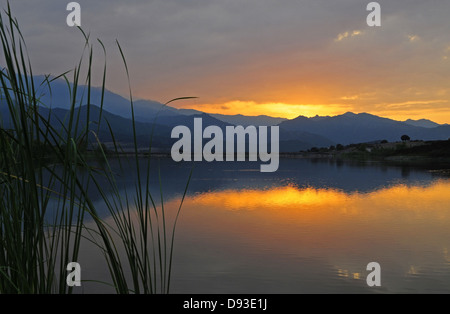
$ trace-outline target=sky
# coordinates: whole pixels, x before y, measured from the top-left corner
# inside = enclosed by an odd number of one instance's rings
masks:
[[[128,64],[133,98],[155,100],[163,103],[178,97],[194,96],[199,98],[171,103],[175,107],[196,109],[212,113],[256,115],[264,114],[279,117],[293,118],[298,116],[335,115],[351,111],[356,113],[365,112],[399,120],[427,118],[440,123],[450,123],[450,0],[391,0],[377,1],[381,6],[381,27],[369,27],[366,22],[368,0],[128,0],[80,0],[81,12],[81,28],[90,35],[94,51],[94,76],[99,85],[105,59],[97,38],[104,42],[107,52],[107,89],[124,96],[128,96],[128,80],[116,41],[120,43]],[[73,69],[83,54],[84,40],[79,30],[66,24],[68,1],[44,0],[12,0],[11,8],[21,27],[35,74],[59,74]],[[6,8],[6,0],[0,0],[2,7]]]

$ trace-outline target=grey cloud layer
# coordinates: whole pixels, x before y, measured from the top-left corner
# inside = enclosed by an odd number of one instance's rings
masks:
[[[209,101],[229,97],[236,99],[244,97],[255,99],[259,87],[267,88],[283,78],[307,87],[311,81],[322,79],[331,83],[338,77],[342,84],[349,84],[349,94],[354,84],[363,79],[367,82],[366,93],[375,88],[390,89],[386,83],[404,84],[406,89],[425,84],[433,88],[432,83],[442,76],[448,74],[449,66],[441,61],[450,45],[450,0],[425,1],[413,0],[379,1],[382,6],[382,26],[379,30],[369,29],[365,23],[367,1],[353,0],[169,0],[147,1],[85,0],[80,2],[82,9],[82,26],[95,38],[101,38],[109,50],[113,50],[116,37],[124,47],[138,94],[150,94],[160,101],[186,93],[199,95]],[[41,0],[12,1],[13,12],[18,18],[28,42],[33,62],[38,72],[57,73],[67,70],[76,62],[81,52],[83,40],[79,33],[65,25],[67,1]],[[124,92],[123,82],[117,53],[111,52],[110,84],[112,89]],[[334,40],[340,33],[360,30],[365,33],[337,44]],[[418,37],[416,42],[408,42],[408,34]],[[355,87],[355,93],[362,92],[360,87]]]

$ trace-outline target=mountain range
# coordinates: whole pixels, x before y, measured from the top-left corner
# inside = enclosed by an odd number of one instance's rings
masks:
[[[446,124],[442,125],[426,119],[398,121],[366,113],[357,114],[350,112],[335,116],[318,116],[309,118],[301,115],[293,119],[276,118],[263,115],[257,116],[208,114],[197,110],[185,109],[179,109],[150,100],[138,100],[133,102],[134,115],[136,123],[136,132],[139,146],[143,149],[148,148],[151,133],[153,150],[168,151],[176,139],[171,139],[171,130],[178,125],[184,125],[192,129],[194,117],[199,117],[203,118],[203,127],[214,125],[224,128],[228,125],[257,126],[268,125],[278,125],[280,130],[280,152],[296,152],[314,147],[328,147],[332,145],[372,142],[384,140],[393,141],[399,141],[402,135],[406,134],[413,140],[446,140],[450,138],[450,125]],[[103,92],[103,107],[102,120],[109,122],[93,126],[102,142],[112,142],[109,127],[113,130],[115,139],[124,147],[131,146],[133,137],[132,128],[132,114],[130,101],[123,97],[110,91],[92,87],[89,101],[91,105],[89,115],[91,121],[99,121],[101,101]],[[61,126],[61,122],[69,112],[70,107],[68,83],[60,78],[51,82],[51,88],[41,86],[37,91],[41,101],[40,113],[46,115],[52,112],[52,124]],[[78,86],[76,101],[80,109],[80,117],[87,118],[87,90],[85,86]],[[8,120],[6,106],[1,105],[0,110],[2,117],[3,124]],[[34,78],[37,87],[44,77],[38,76]],[[79,123],[86,123],[82,118]]]

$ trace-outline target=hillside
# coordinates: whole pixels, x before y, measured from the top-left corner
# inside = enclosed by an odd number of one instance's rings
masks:
[[[366,113],[355,114],[350,112],[335,116],[317,116],[309,118],[302,116],[289,120],[282,118],[275,118],[263,115],[257,116],[207,114],[197,110],[185,109],[179,109],[150,100],[136,100],[133,104],[138,144],[143,149],[149,145],[151,134],[153,134],[153,147],[163,150],[169,150],[174,141],[170,136],[173,128],[178,125],[184,125],[192,129],[194,117],[202,117],[204,127],[215,124],[225,130],[226,125],[241,125],[245,127],[251,125],[278,125],[280,130],[280,152],[297,152],[307,150],[315,147],[319,148],[357,143],[369,143],[384,140],[391,142],[399,141],[401,136],[406,134],[413,140],[447,140],[450,136],[450,125],[440,125],[432,121],[423,119],[415,120],[398,121],[380,117]],[[115,138],[125,146],[129,146],[133,140],[130,101],[123,97],[110,91],[92,87],[89,102],[91,106],[90,121],[98,121],[103,96],[103,121],[99,127],[92,125],[92,129],[98,130],[101,140],[105,142],[111,142],[112,138],[106,120],[115,134]],[[41,84],[44,76],[35,76],[34,79],[36,86],[40,86],[37,92],[41,102],[40,113],[52,116],[51,124],[63,129],[61,124],[70,109],[68,83],[60,78],[51,82],[51,88]],[[79,86],[77,93],[77,99],[76,108],[80,108],[80,125],[84,125],[86,121],[87,90],[86,86]],[[3,121],[2,127],[8,127],[8,107],[1,105],[0,112]]]

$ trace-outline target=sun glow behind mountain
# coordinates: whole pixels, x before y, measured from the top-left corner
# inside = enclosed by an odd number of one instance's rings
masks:
[[[404,121],[408,119],[418,120],[421,119],[427,119],[442,124],[450,123],[450,111],[445,108],[413,109],[389,110],[390,106],[394,108],[395,104],[386,104],[375,110],[362,110],[355,106],[348,104],[297,104],[275,103],[256,103],[252,101],[232,101],[221,104],[202,104],[186,102],[182,104],[175,104],[172,106],[182,109],[193,109],[212,114],[235,115],[242,114],[240,115],[253,116],[264,115],[289,119],[293,119],[299,116],[311,117],[318,116],[334,116],[343,114],[347,112],[361,113],[365,112],[382,117],[388,118],[399,121]],[[435,103],[443,103],[443,101],[431,101],[425,103],[428,105]]]
[[[296,118],[300,115],[311,117],[318,115],[322,116],[325,115],[336,115],[350,111],[350,106],[340,105],[315,105],[309,104],[299,105],[295,105],[280,103],[264,103],[260,104],[250,101],[232,101],[222,104],[197,104],[191,105],[187,104],[179,107],[199,110],[208,113],[215,113],[229,115],[233,115],[240,114],[250,116],[266,115],[274,117],[278,117],[290,119]]]

